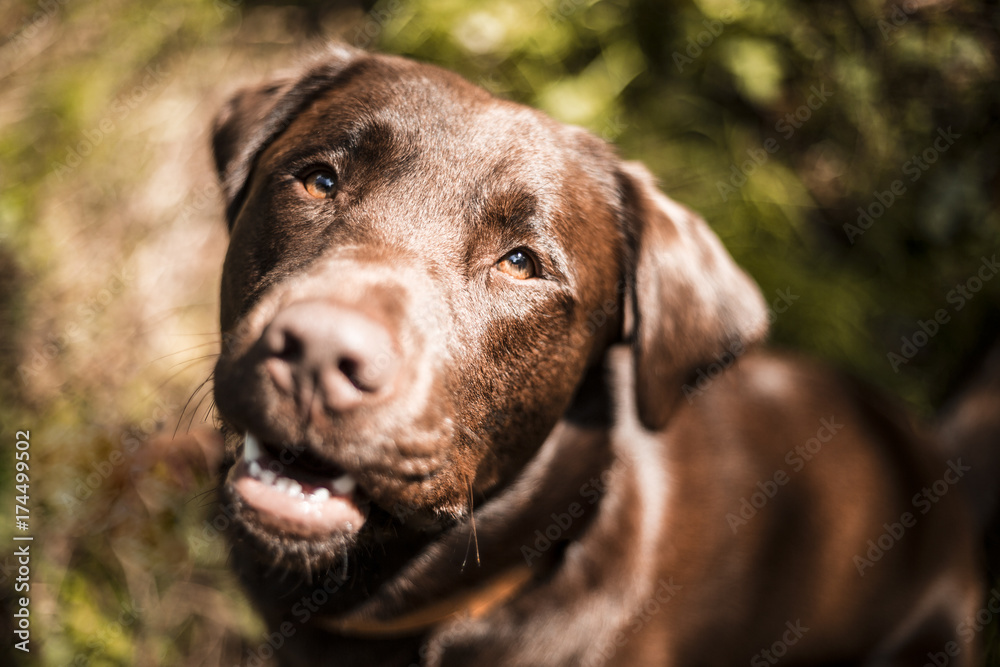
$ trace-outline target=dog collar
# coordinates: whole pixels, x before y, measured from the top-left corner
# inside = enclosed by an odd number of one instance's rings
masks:
[[[432,629],[448,621],[460,619],[474,619],[481,618],[510,600],[521,591],[531,578],[531,569],[526,566],[518,566],[505,571],[476,587],[388,620],[373,618],[354,618],[332,619],[325,624],[330,629],[342,634],[366,638],[391,638],[412,635]]]

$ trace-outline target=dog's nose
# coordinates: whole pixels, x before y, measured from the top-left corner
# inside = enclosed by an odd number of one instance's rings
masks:
[[[262,338],[266,356],[265,367],[277,386],[306,404],[321,398],[328,409],[341,412],[355,408],[371,396],[389,391],[397,370],[398,358],[393,336],[384,326],[356,310],[322,301],[313,300],[296,302],[280,311],[264,331]]]

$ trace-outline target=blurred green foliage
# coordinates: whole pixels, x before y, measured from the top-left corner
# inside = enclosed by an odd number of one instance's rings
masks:
[[[992,258],[1000,244],[1000,98],[996,4],[936,2],[912,3],[713,0],[690,2],[554,0],[544,3],[529,1],[470,4],[458,2],[378,3],[367,26],[382,48],[438,62],[503,95],[537,106],[566,122],[580,124],[620,146],[623,156],[647,163],[670,194],[703,214],[780,309],[780,292],[798,297],[773,321],[773,343],[818,354],[890,390],[926,413],[939,402],[964,361],[979,348],[982,329],[992,327],[1000,295],[1000,281],[989,281],[973,298],[948,300],[949,292],[975,275],[983,257]],[[950,319],[911,360],[900,349],[938,309],[945,309]],[[957,135],[942,153],[933,147],[940,129]],[[858,208],[877,213],[866,230]],[[934,162],[915,166],[925,151]],[[889,352],[905,359],[894,367]]]
[[[238,664],[259,646],[261,628],[247,610],[225,568],[225,549],[203,513],[211,491],[211,458],[193,436],[178,445],[169,434],[208,419],[203,390],[182,407],[211,366],[216,288],[224,241],[207,148],[207,127],[228,91],[286,65],[312,44],[330,39],[420,58],[453,69],[494,92],[543,109],[560,120],[585,126],[652,168],[669,194],[703,214],[775,306],[772,342],[819,356],[857,373],[930,416],[982,344],[999,333],[1000,280],[971,282],[1000,246],[1000,16],[997,3],[930,0],[911,2],[768,0],[491,0],[383,0],[377,4],[219,0],[72,2],[20,0],[0,20],[0,195],[0,422],[5,448],[15,429],[32,427],[33,520],[39,555],[33,563],[34,663],[48,665]],[[12,497],[10,468],[0,464],[0,498]],[[5,636],[11,595],[7,577],[0,585]],[[948,321],[933,328],[929,322],[943,309]],[[12,526],[2,524],[0,542],[8,543]],[[991,664],[999,664],[993,625]],[[9,650],[0,663],[24,659]],[[906,359],[904,339],[918,344]]]

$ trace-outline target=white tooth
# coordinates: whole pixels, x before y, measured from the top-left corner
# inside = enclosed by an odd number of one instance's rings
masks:
[[[332,481],[331,487],[334,492],[340,495],[346,495],[351,493],[356,487],[356,482],[350,475],[345,474]]]
[[[287,494],[294,497],[300,495],[302,489],[301,485],[297,482],[293,480],[289,480],[288,486],[284,489]]]
[[[260,479],[262,469],[260,465],[256,460],[250,461],[248,466],[250,475],[256,479]]]
[[[330,492],[327,488],[323,487],[319,487],[311,493],[309,498],[311,502],[322,502],[328,500],[331,496]]]
[[[281,477],[277,479],[274,485],[277,489],[281,491],[286,492],[288,488],[293,481],[286,477]]]
[[[258,440],[248,432],[245,438],[243,457],[247,461],[257,461],[262,455],[262,449]]]
[[[274,472],[268,469],[261,470],[260,478],[263,482],[269,485],[274,485],[277,476]]]

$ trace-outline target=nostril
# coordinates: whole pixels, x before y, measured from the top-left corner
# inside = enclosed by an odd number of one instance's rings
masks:
[[[263,366],[279,390],[305,403],[311,401],[317,389],[329,409],[340,411],[350,410],[377,393],[380,399],[390,395],[398,364],[393,337],[387,328],[356,310],[333,305],[320,301],[300,301],[287,306],[278,313],[262,335]]]
[[[337,368],[342,375],[348,378],[354,386],[363,389],[363,388],[359,375],[359,364],[355,359],[346,357],[339,360]]]
[[[305,355],[305,347],[301,339],[288,330],[282,332],[281,340],[276,349],[274,356],[285,361],[294,361],[301,360]]]
[[[280,315],[267,326],[261,338],[264,352],[268,357],[291,363],[299,362],[306,356],[308,345],[308,332],[303,332],[303,326],[294,319]]]

